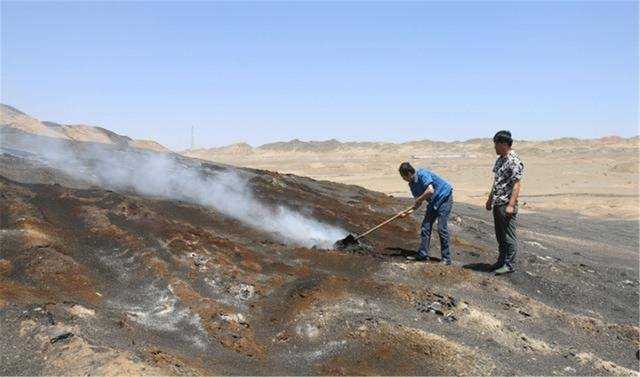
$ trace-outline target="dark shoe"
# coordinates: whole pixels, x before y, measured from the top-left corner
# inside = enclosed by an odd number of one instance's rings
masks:
[[[499,268],[494,271],[495,275],[502,275],[514,272],[514,270],[505,265]]]
[[[446,260],[444,259],[439,262],[440,265],[447,265],[447,266],[452,264],[452,261],[450,260]]]
[[[494,271],[498,269],[503,266],[503,264],[495,263],[493,264],[488,267],[488,271]]]
[[[428,259],[428,257],[421,257],[417,255],[411,255],[413,256],[408,256],[407,255],[406,260],[411,261],[421,261],[419,262],[427,261]]]

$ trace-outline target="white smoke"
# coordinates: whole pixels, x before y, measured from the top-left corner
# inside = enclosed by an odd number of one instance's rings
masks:
[[[282,205],[271,206],[261,202],[255,198],[246,178],[231,170],[213,175],[203,173],[199,166],[190,166],[188,161],[169,154],[125,148],[119,148],[91,143],[71,143],[39,137],[25,136],[17,139],[18,148],[37,154],[41,161],[68,174],[77,179],[89,181],[103,187],[113,189],[131,189],[142,194],[177,199],[212,208],[227,216],[238,220],[256,229],[276,235],[286,243],[310,247],[316,245],[322,248],[330,248],[336,240],[344,237],[348,233],[340,228],[320,222]],[[8,146],[3,142],[3,148]]]

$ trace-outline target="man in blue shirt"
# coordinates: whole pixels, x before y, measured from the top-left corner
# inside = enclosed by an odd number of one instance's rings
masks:
[[[428,259],[428,254],[433,223],[437,220],[441,247],[441,263],[451,265],[450,236],[447,225],[448,219],[452,209],[453,200],[452,195],[452,186],[439,176],[423,168],[416,171],[408,162],[403,162],[399,168],[400,175],[409,185],[412,194],[415,199],[414,210],[420,207],[425,200],[429,203],[427,209],[422,225],[421,235],[422,239],[416,255],[407,258],[411,260],[424,261]]]

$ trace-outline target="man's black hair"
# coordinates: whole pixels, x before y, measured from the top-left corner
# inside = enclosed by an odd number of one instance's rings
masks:
[[[494,135],[493,140],[496,143],[505,143],[509,145],[509,147],[511,147],[513,142],[510,131],[504,130],[500,130],[502,131],[499,131]]]
[[[409,162],[404,162],[400,165],[399,169],[400,175],[404,177],[405,177],[410,173],[415,173],[415,170]]]

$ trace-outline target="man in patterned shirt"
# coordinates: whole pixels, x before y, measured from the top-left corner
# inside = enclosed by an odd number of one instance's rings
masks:
[[[499,244],[499,259],[492,267],[496,275],[501,275],[513,272],[515,268],[515,261],[517,250],[516,220],[518,209],[518,198],[520,190],[524,166],[517,154],[511,149],[513,141],[510,132],[502,130],[496,133],[493,139],[496,153],[498,156],[493,169],[495,176],[492,188],[486,203],[486,210],[493,209],[493,213],[496,237]]]

